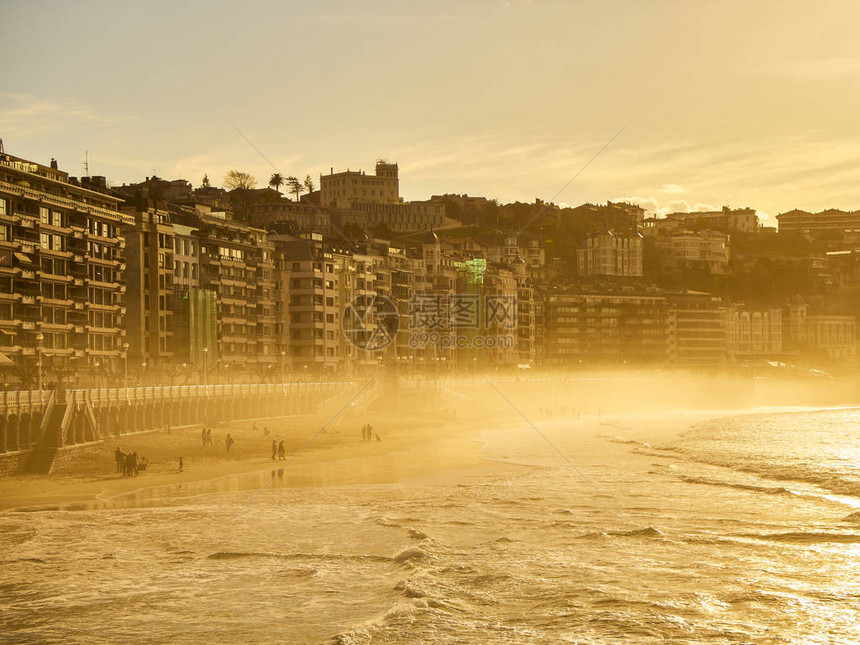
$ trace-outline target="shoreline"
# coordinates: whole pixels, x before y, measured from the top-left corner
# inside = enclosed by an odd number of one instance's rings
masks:
[[[493,427],[492,421],[465,418],[440,421],[379,414],[372,421],[382,441],[361,441],[359,429],[349,433],[336,428],[321,433],[315,416],[285,417],[244,421],[213,429],[217,436],[212,447],[183,455],[184,469],[180,472],[175,454],[194,442],[200,444],[200,426],[177,427],[169,434],[159,431],[126,435],[105,441],[99,448],[78,457],[49,475],[22,474],[0,479],[0,513],[124,506],[123,501],[159,497],[158,492],[184,488],[211,490],[254,488],[254,484],[243,487],[241,480],[273,480],[281,468],[279,481],[297,487],[396,483],[406,480],[415,481],[463,471],[470,476],[485,473],[493,468],[492,462],[478,455],[481,446],[473,441],[477,430],[484,431]],[[123,450],[142,452],[151,461],[148,469],[136,477],[127,477],[115,472],[114,447],[118,442]],[[285,440],[288,446],[286,459],[282,461],[266,456],[273,437]],[[219,444],[228,431],[241,449],[234,448],[229,455]],[[364,420],[350,419],[347,424],[360,428]],[[266,426],[271,428],[269,436],[257,435]],[[246,445],[252,442],[262,450],[248,450]]]
[[[201,493],[267,487],[273,482],[294,487],[341,486],[405,483],[440,483],[492,474],[514,474],[557,459],[547,445],[536,463],[497,454],[489,441],[493,433],[523,432],[521,439],[528,446],[535,431],[514,418],[502,421],[474,416],[431,421],[388,414],[372,418],[383,441],[361,441],[358,429],[350,432],[334,428],[320,434],[316,416],[284,417],[243,421],[214,429],[220,438],[230,431],[240,448],[230,455],[218,445],[186,454],[184,472],[178,472],[178,461],[170,461],[177,451],[188,450],[190,442],[200,443],[200,426],[177,427],[170,435],[159,431],[124,435],[80,457],[49,475],[18,475],[0,479],[0,513],[124,506],[164,498],[189,495],[189,488]],[[635,414],[627,413],[541,420],[550,436],[567,425],[591,440],[606,442],[608,433],[642,441],[660,441],[675,437],[701,423],[725,417],[812,411],[856,406],[765,406],[748,408],[697,410],[672,410]],[[125,477],[115,472],[112,447],[115,442],[159,454],[140,477]],[[268,452],[273,436],[291,443],[286,461],[273,460],[260,452]],[[360,428],[365,420],[352,418],[338,425]],[[272,430],[265,437],[259,431],[270,426]]]

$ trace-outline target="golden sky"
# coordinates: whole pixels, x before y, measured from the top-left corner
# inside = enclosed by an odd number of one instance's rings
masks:
[[[150,174],[199,182],[205,172],[216,185],[230,167],[252,172],[263,185],[274,169],[234,128],[238,128],[283,174],[312,175],[345,168],[371,170],[378,156],[400,163],[403,196],[418,200],[443,191],[485,195],[505,201],[551,199],[615,134],[619,135],[554,201],[569,204],[620,199],[638,200],[658,212],[724,205],[749,206],[771,215],[793,208],[860,208],[860,131],[860,41],[853,32],[860,21],[860,2],[517,2],[237,2],[187,3],[30,2],[2,0],[0,31],[6,55],[0,78],[0,135],[10,153],[43,162],[55,156],[63,169],[78,175],[87,149],[92,174],[104,174],[114,183],[138,181]]]

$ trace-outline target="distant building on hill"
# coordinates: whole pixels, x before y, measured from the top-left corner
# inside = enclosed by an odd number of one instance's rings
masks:
[[[729,273],[730,245],[730,238],[727,234],[717,231],[705,230],[707,231],[679,231],[658,236],[655,243],[660,263],[664,268],[702,267],[707,269],[711,275],[723,275]]]
[[[691,212],[682,212],[670,213],[662,218],[648,218],[644,225],[644,232],[647,236],[683,230],[702,230],[706,229],[717,230],[727,234],[736,233],[757,233],[759,229],[759,220],[755,210],[751,208],[732,209],[724,206],[721,211]]]
[[[637,233],[632,235],[623,235],[610,231],[588,235],[582,247],[576,250],[578,276],[586,278],[593,277],[641,277],[643,273],[643,243],[642,236]]]
[[[381,224],[396,232],[428,230],[444,225],[445,211],[444,203],[435,200],[406,202],[399,195],[399,169],[397,164],[378,159],[373,176],[361,171],[346,170],[335,174],[332,167],[331,174],[320,176],[320,205],[324,208],[356,212],[366,218],[366,225],[370,230]]]
[[[779,233],[792,233],[801,235],[809,239],[835,242],[839,242],[851,240],[856,241],[860,230],[860,211],[844,211],[837,209],[829,209],[814,213],[795,209],[791,211],[777,215]]]

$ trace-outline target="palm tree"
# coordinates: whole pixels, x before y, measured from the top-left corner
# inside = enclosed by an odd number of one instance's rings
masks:
[[[269,186],[273,188],[280,194],[280,188],[285,182],[285,178],[278,172],[276,172],[271,175],[269,182]]]

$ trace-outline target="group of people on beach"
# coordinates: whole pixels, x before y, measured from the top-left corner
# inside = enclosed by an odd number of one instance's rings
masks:
[[[146,470],[148,463],[146,458],[142,456],[139,458],[137,452],[127,454],[122,452],[119,446],[115,450],[116,472],[121,473],[127,477],[138,476],[141,470]]]
[[[374,439],[377,441],[381,441],[379,435],[373,432],[374,428],[370,423],[368,423],[362,426],[362,441],[370,441]]]
[[[282,439],[279,443],[277,440],[272,440],[272,459],[285,460],[286,450],[285,443]]]
[[[212,432],[211,428],[203,427],[201,434],[202,444],[204,448],[213,445]],[[230,433],[229,432],[226,436],[224,441],[227,452],[230,452],[231,447],[235,442]]]

